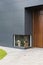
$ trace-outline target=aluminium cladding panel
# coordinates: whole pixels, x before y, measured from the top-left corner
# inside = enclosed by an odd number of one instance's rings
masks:
[[[25,0],[25,7],[30,7],[39,5],[43,5],[43,0]]]
[[[23,9],[24,4],[21,2],[19,2],[15,0],[0,0],[0,45],[5,46],[10,46],[11,48],[13,41],[13,34],[24,34],[24,7]]]

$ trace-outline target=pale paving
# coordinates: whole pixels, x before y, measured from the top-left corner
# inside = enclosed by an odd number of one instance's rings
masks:
[[[5,57],[1,60],[0,61],[0,65],[43,65],[43,48],[31,48],[24,50],[26,49],[20,49],[12,48],[4,47],[0,46],[0,48],[1,48],[7,51],[7,56]]]

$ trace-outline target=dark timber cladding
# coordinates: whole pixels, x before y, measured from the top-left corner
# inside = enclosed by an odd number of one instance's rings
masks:
[[[29,32],[28,31],[30,31],[30,30],[27,30],[30,29],[30,26],[31,26],[31,31],[32,31],[32,33],[30,33],[30,34],[32,34],[32,44],[33,44],[33,47],[39,47],[42,48],[43,47],[43,5],[35,6],[34,7],[30,7],[25,9],[26,11],[27,12],[25,16],[26,18],[25,18],[26,19],[25,22],[26,22],[25,25],[27,27],[25,28],[27,32],[25,32],[29,34]],[[30,24],[31,21],[31,24]],[[28,23],[26,24],[26,23]],[[32,26],[31,25],[32,24]],[[28,14],[27,13],[28,13]]]
[[[33,12],[33,47],[38,47],[42,48],[43,46],[43,6],[39,6],[35,8]]]

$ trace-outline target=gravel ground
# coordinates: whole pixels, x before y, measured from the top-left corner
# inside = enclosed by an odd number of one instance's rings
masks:
[[[1,60],[0,61],[0,65],[43,65],[43,48],[35,48],[23,49],[18,49],[14,48],[4,47],[0,46],[0,48],[1,48],[7,51],[7,56],[6,56]]]

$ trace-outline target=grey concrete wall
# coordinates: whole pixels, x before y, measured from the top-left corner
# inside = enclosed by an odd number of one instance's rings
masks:
[[[3,46],[10,46],[11,47],[12,46],[13,38],[12,37],[13,37],[13,34],[25,34],[25,7],[29,7],[30,6],[40,5],[40,4],[43,4],[43,0],[0,0],[0,45],[3,45]],[[30,30],[28,32],[30,34],[31,31],[31,26],[30,29],[27,30]],[[29,32],[30,31],[30,32]]]

